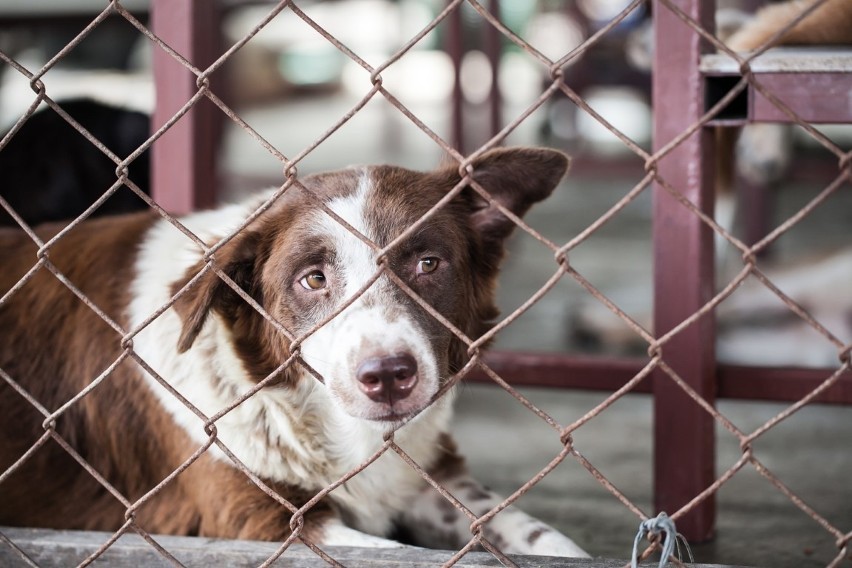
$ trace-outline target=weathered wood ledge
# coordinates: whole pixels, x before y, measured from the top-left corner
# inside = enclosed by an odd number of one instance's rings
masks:
[[[0,527],[0,566],[10,568],[37,566],[45,568],[74,566],[83,561],[112,536],[108,533],[81,531],[62,531]],[[280,546],[275,543],[156,535],[155,540],[184,565],[190,567],[242,567],[259,566],[274,554]],[[453,552],[411,548],[383,549],[341,547],[324,547],[324,551],[346,567],[413,567],[440,566],[451,558]],[[94,564],[119,568],[134,568],[154,566],[169,566],[170,562],[137,534],[128,534],[119,538]],[[511,556],[520,568],[621,568],[629,564],[629,559],[576,559],[529,556]],[[329,565],[304,545],[294,545],[271,566],[298,568],[324,568]],[[501,566],[499,561],[486,552],[470,552],[455,565],[464,568],[491,567]],[[695,568],[724,568],[717,565],[695,564]],[[625,553],[628,554],[633,542],[625,542]],[[26,555],[25,559],[10,545],[9,541]],[[646,561],[642,566],[656,566],[657,562]]]

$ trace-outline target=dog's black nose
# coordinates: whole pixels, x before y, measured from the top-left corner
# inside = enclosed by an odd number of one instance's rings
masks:
[[[409,396],[417,383],[417,362],[411,355],[407,354],[367,359],[361,363],[356,372],[356,377],[363,392],[373,401],[392,404]]]

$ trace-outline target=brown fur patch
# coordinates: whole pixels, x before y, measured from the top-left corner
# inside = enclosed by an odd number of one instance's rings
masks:
[[[780,36],[773,45],[815,45],[824,44],[832,45],[852,43],[852,4],[847,0],[828,0],[816,8],[802,20]],[[817,0],[794,0],[764,7],[758,11],[754,19],[732,35],[727,44],[734,51],[750,51],[758,49],[768,42],[776,33],[788,27],[791,22],[808,8],[816,4]]]

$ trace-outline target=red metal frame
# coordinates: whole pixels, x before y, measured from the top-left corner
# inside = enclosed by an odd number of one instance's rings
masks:
[[[461,8],[447,15],[447,33],[444,46],[453,64],[454,72],[454,82],[451,98],[450,144],[462,153],[468,153],[467,129],[464,122],[464,113],[465,100],[460,80],[462,59],[464,55],[463,34],[463,20]],[[502,95],[500,87],[500,60],[503,37],[500,31],[489,24],[484,24],[482,32],[482,47],[491,67],[491,85],[488,98],[489,124],[488,135],[493,138],[502,128]],[[499,19],[500,15],[499,0],[488,0],[487,7],[488,11]],[[474,146],[480,146],[486,140],[482,140]]]
[[[497,135],[502,126],[502,96],[500,86],[500,65],[503,36],[501,32],[491,25],[485,25],[483,41],[484,51],[489,61],[491,69],[491,85],[489,97],[489,123],[491,136]],[[488,0],[487,8],[496,18],[500,19],[500,9],[499,0]]]
[[[465,131],[463,119],[464,96],[461,83],[461,64],[463,56],[463,44],[462,40],[463,30],[463,21],[461,9],[456,9],[447,16],[447,33],[445,41],[445,48],[452,61],[454,72],[454,79],[451,97],[451,107],[450,111],[451,123],[450,144],[458,150],[463,152],[465,143]]]
[[[216,159],[221,123],[221,112],[205,98],[199,101],[152,146],[152,196],[163,208],[173,214],[182,214],[215,205],[216,185]],[[200,0],[152,0],[151,19],[153,32],[168,45],[201,70],[214,61],[219,49],[219,25],[217,3]],[[195,76],[161,49],[154,49],[153,66],[156,94],[156,104],[153,116],[153,130],[158,129],[169,120],[198,92]]]
[[[715,279],[712,230],[659,185],[654,186],[654,318],[656,336],[661,336],[698,311],[712,298]],[[657,368],[652,374],[654,393],[654,482],[655,510],[674,513],[715,481],[715,432],[713,418],[702,409],[663,371]],[[654,2],[655,58],[652,91],[654,114],[654,150],[658,150],[688,129],[703,113],[704,82],[698,68],[701,56],[710,49],[705,41],[662,4]],[[658,170],[661,177],[704,212],[712,215],[714,178],[712,132],[701,128],[659,161]],[[662,347],[664,360],[685,382],[711,405],[715,399],[715,318],[710,314],[680,332]],[[711,495],[678,520],[678,530],[693,542],[712,538],[715,519],[715,495]],[[714,3],[700,0],[681,0],[674,3],[706,29],[714,29]]]
[[[673,513],[714,481],[715,444],[714,421],[660,369],[636,386],[635,391],[655,394],[655,509]],[[713,241],[710,229],[659,186],[654,188],[655,323],[658,338],[697,311],[712,297],[714,281]],[[715,324],[712,313],[682,331],[662,346],[664,360],[686,383],[712,405],[716,398],[753,399],[793,402],[801,399],[835,372],[831,369],[796,369],[715,365]],[[218,138],[217,111],[204,99],[153,146],[154,198],[169,211],[182,213],[213,204],[215,197],[215,160]],[[692,125],[702,115],[705,85],[699,62],[706,42],[662,4],[654,0],[656,55],[653,91],[655,114],[655,150],[659,148]],[[511,384],[613,391],[634,377],[648,360],[600,359],[553,354],[489,353],[487,363]],[[209,63],[217,55],[218,20],[209,3],[201,0],[152,0],[153,31],[200,68]],[[658,162],[659,175],[704,211],[712,213],[713,159],[710,129],[700,129]],[[852,122],[852,116],[836,115],[837,109],[807,102],[815,95],[820,96],[832,85],[847,85],[850,75],[823,74],[821,92],[800,88],[803,83],[793,75],[761,75],[761,83],[777,92],[807,120]],[[160,126],[197,92],[194,76],[157,49],[154,58],[157,99],[154,124]],[[449,15],[447,48],[457,67],[456,85],[452,99],[452,144],[464,149],[463,101],[457,71],[462,55],[460,10]],[[712,495],[678,520],[678,528],[689,540],[705,540],[713,535],[716,504]],[[675,5],[711,31],[715,1],[675,0]],[[819,396],[814,402],[852,404],[852,372],[847,372],[838,382]],[[750,89],[749,120],[789,121]],[[494,65],[494,96],[500,96],[496,73],[500,39],[490,38],[489,58]],[[492,132],[499,130],[499,103],[492,108]],[[473,372],[471,380],[490,381],[483,373]]]
[[[649,361],[648,359],[608,358],[567,355],[552,353],[498,351],[488,353],[485,358],[486,363],[505,380],[514,386],[558,388],[612,392],[620,388],[636,376]],[[717,399],[758,400],[781,402],[797,402],[814,390],[835,373],[836,369],[794,367],[790,368],[726,365],[717,365],[716,384]],[[814,399],[814,403],[852,405],[852,371],[846,371],[837,382]],[[651,378],[646,378],[633,389],[633,393],[653,393]],[[494,383],[484,372],[475,370],[465,379],[476,382]]]
[[[750,65],[760,85],[796,114],[798,118],[809,123],[852,123],[852,105],[847,104],[849,94],[852,90],[852,75],[847,71],[852,62],[852,53],[847,49],[806,46],[802,47],[787,47],[771,50],[752,61]],[[747,122],[771,122],[782,123],[797,122],[762,93],[753,83],[749,83],[745,92],[747,116],[719,119],[714,124],[741,124]],[[741,77],[738,63],[726,55],[714,54],[702,60],[701,71],[712,81]]]
[[[781,101],[792,109],[802,120],[812,123],[845,123],[852,122],[852,104],[842,104],[852,91],[852,73],[808,73],[806,77],[798,73],[761,73],[759,82],[771,92],[780,94]],[[751,121],[774,122],[791,122],[792,118],[755,89],[750,87],[750,117]]]

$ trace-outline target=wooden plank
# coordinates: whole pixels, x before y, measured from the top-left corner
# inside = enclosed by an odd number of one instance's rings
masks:
[[[660,337],[694,314],[712,298],[714,280],[713,238],[711,230],[659,185],[655,185],[653,212],[655,333]],[[655,511],[665,511],[671,515],[709,486],[715,480],[715,435],[713,419],[664,372],[658,370],[653,373],[654,399],[654,481]],[[694,124],[703,114],[704,82],[698,68],[702,54],[708,50],[707,43],[660,0],[654,3],[655,33],[655,56],[653,82],[654,149],[659,150]],[[658,167],[659,175],[706,214],[713,211],[713,169],[711,131],[700,129],[660,160]],[[715,318],[710,315],[682,330],[663,347],[663,359],[690,387],[712,405],[715,399]],[[678,528],[690,541],[704,541],[713,537],[715,518],[715,495],[711,495],[677,520]],[[673,3],[706,29],[712,31],[715,3],[704,0],[678,0]]]
[[[221,113],[207,98],[199,101],[152,146],[152,196],[163,208],[173,214],[185,214],[198,209],[211,207],[215,204],[216,186],[216,157],[222,122]],[[202,71],[217,56],[219,36],[219,12],[212,3],[201,0],[152,0],[152,31],[169,46]],[[197,93],[196,76],[156,45],[153,49],[153,68],[156,91],[156,104],[153,116],[153,130],[160,128]]]
[[[0,527],[0,533],[22,550],[39,566],[45,568],[62,567],[79,564],[111,537],[110,533],[79,531],[61,531]],[[277,543],[157,535],[154,539],[186,566],[204,568],[212,566],[242,567],[257,566],[272,556],[279,547]],[[443,565],[452,557],[453,552],[413,548],[387,549],[345,547],[323,547],[324,551],[346,567],[431,567]],[[116,568],[137,568],[141,566],[171,566],[151,545],[136,534],[121,536],[99,559],[99,564]],[[579,559],[511,555],[512,560],[521,568],[622,568],[627,560]],[[281,557],[271,565],[297,568],[327,568],[328,564],[303,545],[294,545]],[[496,558],[486,552],[471,552],[464,556],[455,566],[470,568],[503,566]],[[30,566],[16,552],[0,539],[0,566],[11,568]],[[633,535],[625,535],[625,550],[631,550]],[[718,565],[694,564],[695,568],[725,568]]]

